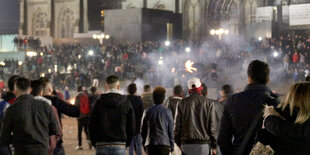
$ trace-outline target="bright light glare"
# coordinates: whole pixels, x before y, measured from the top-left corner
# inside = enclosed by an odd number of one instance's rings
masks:
[[[165,46],[170,46],[170,41],[165,41]]]
[[[69,103],[73,105],[75,105],[75,98],[71,98],[70,100],[69,98]]]
[[[224,34],[227,34],[225,35],[229,34],[229,30],[226,29],[224,32]]]
[[[89,50],[88,54],[89,56],[93,56],[94,55],[94,51],[93,50]]]
[[[279,56],[279,53],[276,51],[274,51],[273,55],[275,58]]]
[[[4,61],[0,61],[0,64],[1,66],[5,66],[6,65]]]
[[[258,38],[258,41],[262,41],[262,37],[260,35]]]
[[[24,63],[22,61],[18,61],[18,65],[22,65]]]
[[[175,68],[172,68],[171,72],[174,73],[175,72]]]
[[[190,53],[188,52],[192,52],[191,51],[190,47],[186,47],[185,50],[185,52]]]
[[[110,37],[110,35],[106,35],[106,39],[109,39]]]
[[[161,58],[158,62],[159,65],[163,65],[163,60]]]
[[[81,55],[78,55],[78,59],[81,59]]]
[[[93,37],[93,39],[97,39],[97,35],[95,34],[91,37]]]
[[[37,52],[32,51],[28,51],[27,53],[26,51],[26,55],[30,57],[37,56]]]
[[[213,35],[217,34],[216,33],[216,32],[213,28],[211,31],[210,29],[210,34]]]
[[[185,63],[185,70],[191,73],[194,73],[192,72],[197,71],[197,70],[198,69],[193,67],[194,64],[195,63],[190,60],[187,60]]]

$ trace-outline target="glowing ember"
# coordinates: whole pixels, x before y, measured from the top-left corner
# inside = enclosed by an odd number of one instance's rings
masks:
[[[187,60],[185,63],[185,70],[191,73],[194,73],[192,72],[197,71],[197,68],[194,68],[193,65],[195,63],[190,60]]]
[[[174,73],[175,72],[175,68],[172,68],[171,72]]]
[[[70,104],[75,105],[75,98],[72,98],[68,100]]]

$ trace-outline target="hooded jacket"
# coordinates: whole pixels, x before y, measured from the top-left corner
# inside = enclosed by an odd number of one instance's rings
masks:
[[[94,146],[99,143],[121,142],[126,143],[128,147],[135,133],[135,122],[134,111],[131,104],[126,96],[113,92],[105,94],[102,94],[98,100],[94,108],[90,118],[89,127],[90,140]]]

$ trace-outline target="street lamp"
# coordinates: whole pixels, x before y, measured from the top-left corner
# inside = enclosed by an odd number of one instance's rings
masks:
[[[101,45],[102,43],[103,45],[103,40],[105,39],[109,39],[110,37],[110,35],[102,33],[100,34],[95,34],[91,37],[94,39],[98,39]]]
[[[165,46],[168,46],[166,47],[170,46],[170,41],[165,41],[164,45],[165,43]]]
[[[228,29],[220,28],[218,29],[211,29],[210,31],[210,35],[213,35],[211,36],[215,35],[219,36],[219,40],[221,40],[223,34],[224,35],[228,35],[229,34],[229,30]]]
[[[94,55],[94,51],[93,50],[89,50],[88,53],[89,56],[93,56]]]
[[[190,53],[191,50],[190,47],[186,47],[185,50],[186,53]]]

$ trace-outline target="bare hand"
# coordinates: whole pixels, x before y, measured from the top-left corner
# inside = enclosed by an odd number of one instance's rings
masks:
[[[216,155],[217,154],[217,150],[215,149],[211,149],[211,155]]]

